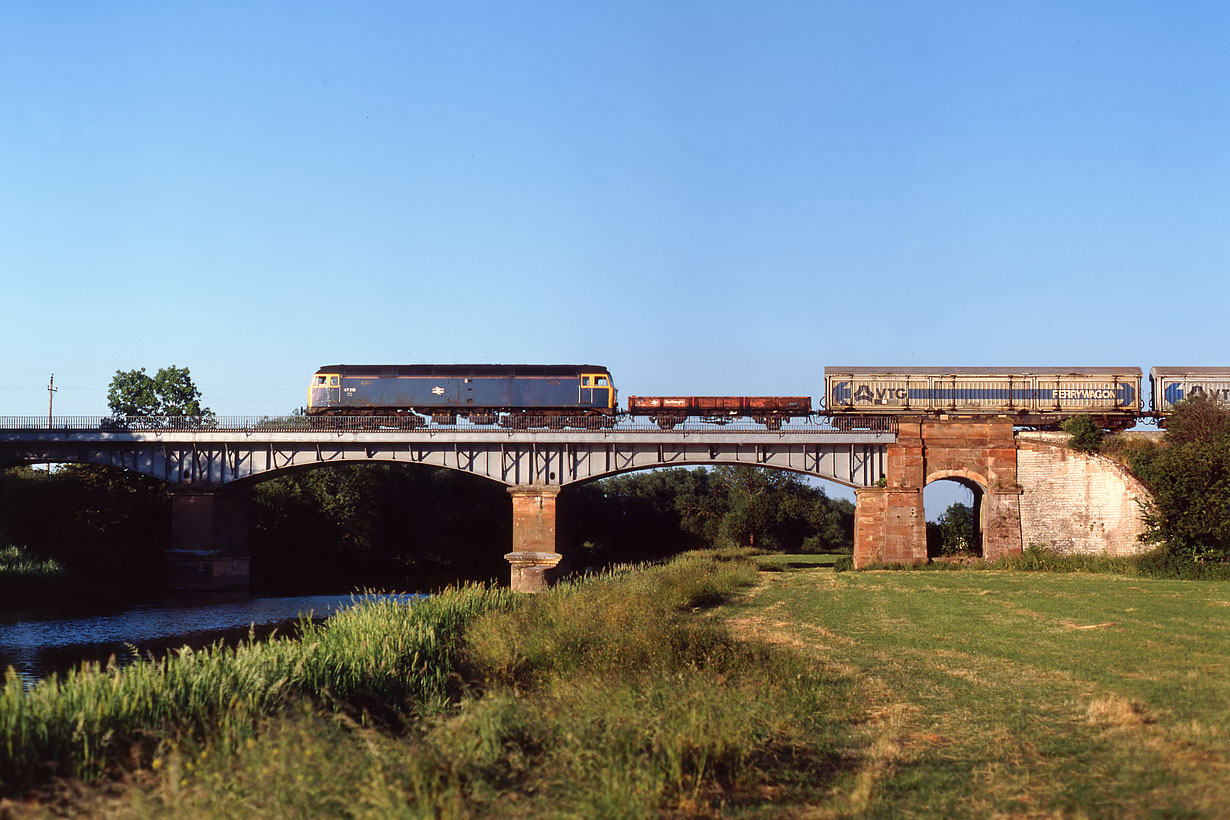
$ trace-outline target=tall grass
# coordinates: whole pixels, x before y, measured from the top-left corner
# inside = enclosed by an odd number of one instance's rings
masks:
[[[995,569],[1020,571],[1106,573],[1145,577],[1196,580],[1230,580],[1230,563],[1214,562],[1201,563],[1176,554],[1164,546],[1136,555],[1125,556],[1064,554],[1032,544],[1019,555],[1004,556],[990,566]]]
[[[822,788],[835,764],[828,739],[840,733],[829,724],[831,688],[812,666],[793,655],[736,640],[708,607],[753,584],[758,575],[749,557],[708,552],[689,554],[666,565],[619,569],[476,613],[467,623],[456,657],[468,688],[451,709],[426,714],[397,734],[323,717],[310,710],[284,710],[239,744],[180,744],[162,754],[152,785],[130,794],[129,813],[141,817],[232,817],[236,814],[313,817],[534,817],[637,818],[656,816],[718,816],[731,805],[755,803],[791,783],[795,795]],[[130,816],[111,805],[112,816]]]
[[[681,617],[695,608],[714,605],[737,590],[753,584],[757,571],[750,561],[711,551],[690,553],[666,565],[649,568],[621,567],[579,582],[563,584],[517,608],[477,619],[467,632],[465,657],[472,678],[513,685],[541,682],[547,674],[602,673],[632,669],[672,671],[684,666],[715,662],[729,647],[729,642],[713,623]]]
[[[415,605],[366,600],[319,625],[303,620],[301,637],[250,641],[232,649],[220,644],[202,651],[183,650],[159,660],[125,666],[89,664],[60,678],[52,677],[25,691],[13,669],[7,671],[0,697],[0,789],[8,790],[30,782],[45,769],[89,779],[98,775],[108,761],[125,755],[144,740],[170,732],[235,740],[244,736],[259,717],[274,713],[298,697],[316,698],[339,708],[402,703],[425,712],[442,707],[449,700],[463,628],[478,613],[510,607],[513,598],[508,591],[469,587],[448,591]]]
[[[458,719],[439,726],[428,738],[454,771],[474,813],[518,816],[639,817],[673,814],[707,816],[726,803],[746,801],[774,782],[828,765],[814,733],[827,691],[815,671],[791,656],[734,639],[727,627],[700,611],[755,583],[757,567],[748,557],[705,552],[689,554],[661,567],[619,570],[553,591],[512,610],[483,614],[468,628],[465,658],[469,674],[490,686],[485,697],[466,701]],[[509,784],[521,798],[511,810],[502,795]]]
[[[27,548],[16,545],[0,546],[0,605],[12,608],[32,605],[45,600],[51,594],[72,594],[79,585],[73,575],[64,565],[52,558],[42,558],[34,554]]]
[[[26,548],[15,545],[8,545],[0,548],[0,583],[17,580],[28,581],[32,579],[45,579],[61,576],[67,572],[64,566],[54,559],[32,556]]]

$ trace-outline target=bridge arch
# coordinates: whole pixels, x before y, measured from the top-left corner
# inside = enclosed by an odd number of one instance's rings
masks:
[[[984,560],[1021,550],[1020,487],[1017,482],[1017,451],[1012,419],[996,418],[980,420],[919,419],[899,422],[896,440],[887,447],[887,471],[883,485],[857,490],[855,563],[857,567],[876,562],[924,562],[928,560],[923,495],[925,486],[946,477],[973,484],[983,494],[978,504]]]
[[[985,509],[983,504],[988,488],[987,478],[975,470],[960,468],[935,470],[928,474],[923,491],[924,511],[928,502],[927,492],[936,490],[935,485],[941,483],[954,483],[968,490],[972,495],[971,507],[974,515],[974,527],[973,542],[970,546],[980,555],[984,552],[983,538]],[[928,558],[936,557],[928,531]]]

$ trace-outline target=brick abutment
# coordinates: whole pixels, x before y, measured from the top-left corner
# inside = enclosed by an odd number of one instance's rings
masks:
[[[1149,497],[1148,490],[1120,464],[1104,457],[1076,452],[1066,446],[1067,436],[1060,433],[1015,432],[1010,421],[937,421],[901,422],[896,443],[888,446],[883,486],[856,490],[854,563],[857,568],[877,563],[924,562],[928,560],[923,489],[934,480],[953,479],[974,490],[985,561],[1022,552],[1024,546],[1039,545],[1064,553],[1124,555],[1145,550],[1139,537],[1144,530],[1141,503]]]

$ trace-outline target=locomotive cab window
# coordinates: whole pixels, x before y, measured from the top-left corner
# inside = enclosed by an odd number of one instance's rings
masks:
[[[326,377],[322,375],[317,376],[315,381],[316,385],[326,385]]]
[[[581,376],[581,386],[586,387],[591,386],[590,377],[588,376]]]
[[[330,376],[329,379],[329,385],[335,387],[339,385],[339,376]]]

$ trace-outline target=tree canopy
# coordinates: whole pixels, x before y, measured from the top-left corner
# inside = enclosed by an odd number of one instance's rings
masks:
[[[701,545],[742,545],[761,549],[848,553],[852,550],[853,503],[827,497],[823,491],[786,472],[753,467],[720,466],[710,469],[673,468],[627,474],[571,488],[562,508],[567,519],[568,540],[588,552],[592,562],[653,559]]]
[[[144,369],[124,371],[117,370],[108,390],[108,405],[114,417],[140,417],[169,416],[203,418],[212,417],[212,411],[200,403],[201,393],[194,383],[187,367],[182,368],[172,365],[159,369],[152,378]]]

